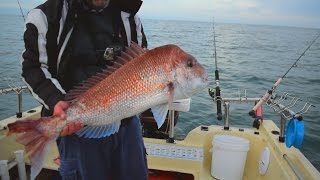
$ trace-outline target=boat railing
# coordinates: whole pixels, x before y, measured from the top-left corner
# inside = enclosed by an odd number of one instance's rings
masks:
[[[290,159],[289,158],[287,154],[283,154],[283,157],[286,161],[296,176],[298,180],[302,180],[304,179],[300,172],[298,170],[296,166],[294,166],[294,165]]]
[[[287,92],[284,92],[279,98],[275,95],[270,98],[266,103],[269,106],[277,113],[281,115],[280,124],[279,141],[283,143],[285,140],[285,128],[287,120],[293,117],[298,118],[298,120],[303,120],[302,115],[308,112],[311,107],[315,107],[314,105],[308,102],[305,102],[302,108],[295,111],[291,109],[297,106],[297,104],[301,104],[302,100],[295,96],[291,95]],[[213,98],[214,102],[221,101],[223,105],[224,109],[223,117],[224,121],[224,130],[229,130],[229,120],[230,114],[229,109],[231,103],[249,103],[251,102],[255,104],[259,102],[260,98],[253,98],[247,97],[247,92],[245,89],[243,96],[239,89],[237,97],[221,97],[217,98],[215,93],[213,89],[209,89],[209,95]],[[254,120],[253,127],[259,129],[262,119],[262,116],[256,115]],[[288,104],[284,105],[284,102],[288,102],[286,101],[290,101]]]
[[[17,86],[9,85],[9,88],[4,88],[0,89],[0,95],[2,95],[12,93],[16,93],[17,95],[17,109],[16,116],[17,118],[21,118],[22,116],[22,93],[27,90],[28,90],[27,86]]]
[[[19,179],[22,180],[27,180],[26,170],[25,166],[24,157],[24,150],[18,150],[14,152],[16,158],[15,159],[11,161],[5,160],[0,160],[0,176],[2,180],[10,180],[9,171],[12,168],[16,166],[17,166],[18,170]]]

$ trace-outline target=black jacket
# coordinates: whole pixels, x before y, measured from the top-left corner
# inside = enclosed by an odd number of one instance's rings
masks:
[[[52,111],[53,107],[58,101],[63,100],[66,93],[58,78],[59,76],[59,68],[64,60],[64,56],[67,52],[69,40],[73,33],[73,28],[78,16],[79,0],[49,0],[29,12],[26,21],[26,26],[24,34],[25,50],[22,55],[23,59],[22,66],[22,74],[23,80],[27,85],[35,98],[48,110]],[[135,14],[136,12],[120,11],[124,10],[119,7],[113,6],[119,10],[119,19],[115,21],[121,35],[121,37],[127,46],[133,40],[143,47],[147,47],[147,42],[139,17]]]

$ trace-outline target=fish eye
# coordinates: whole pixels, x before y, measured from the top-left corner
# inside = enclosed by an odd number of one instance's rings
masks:
[[[193,67],[193,63],[192,60],[188,60],[187,63],[188,68],[189,67]]]

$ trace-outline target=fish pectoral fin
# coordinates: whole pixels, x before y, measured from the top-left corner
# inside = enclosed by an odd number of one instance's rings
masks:
[[[109,136],[119,131],[120,126],[121,122],[122,121],[118,121],[111,124],[105,125],[101,125],[87,126],[83,128],[76,132],[76,133],[79,137],[90,138],[100,138],[104,137]]]
[[[158,127],[158,129],[162,126],[166,118],[168,112],[168,108],[169,106],[166,102],[166,104],[157,105],[157,106],[151,108],[151,110],[153,114],[153,115]]]

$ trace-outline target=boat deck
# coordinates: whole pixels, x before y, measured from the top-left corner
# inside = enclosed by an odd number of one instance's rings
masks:
[[[212,151],[212,140],[215,135],[228,135],[240,137],[250,141],[250,148],[247,155],[244,171],[243,179],[299,179],[300,175],[304,179],[320,179],[320,174],[316,169],[305,157],[298,149],[293,148],[287,148],[284,143],[278,141],[278,135],[272,133],[272,131],[279,131],[279,129],[271,120],[265,120],[259,130],[251,128],[240,128],[232,127],[228,130],[223,130],[222,126],[209,126],[206,131],[198,127],[189,132],[185,139],[180,141],[176,140],[175,143],[167,143],[165,139],[145,138],[144,139],[148,155],[148,165],[149,169],[174,172],[190,174],[196,179],[206,180],[207,179],[214,179],[211,174]],[[0,153],[0,160],[5,159],[14,162],[15,157],[13,152],[24,147],[16,143],[13,136],[6,137],[6,124],[15,121],[16,117],[11,117],[0,122],[0,144],[1,148]],[[270,151],[270,163],[265,174],[261,175],[259,172],[259,160],[266,146]],[[57,146],[53,145],[50,154],[45,163],[44,168],[53,170],[57,170],[58,166],[52,160],[58,156]],[[24,113],[23,117],[30,116],[39,116],[40,108],[35,108],[33,113]],[[284,154],[290,160],[294,167],[292,168],[285,159]],[[26,164],[30,163],[26,157],[25,157]],[[295,174],[294,169],[298,172],[298,176]]]

